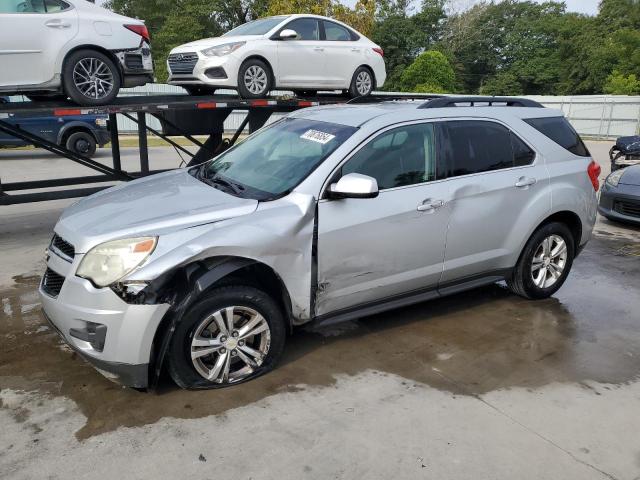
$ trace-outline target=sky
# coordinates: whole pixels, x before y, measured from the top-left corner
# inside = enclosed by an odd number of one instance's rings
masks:
[[[599,0],[565,0],[568,11],[583,13],[593,15],[597,13]],[[478,0],[453,0],[464,6],[470,6]],[[351,6],[355,5],[355,0],[341,0],[344,4]],[[101,5],[105,0],[96,0],[96,4]],[[545,0],[534,0],[541,3]]]

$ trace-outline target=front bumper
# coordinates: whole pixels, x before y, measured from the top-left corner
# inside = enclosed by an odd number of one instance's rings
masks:
[[[233,54],[220,57],[208,57],[203,55],[199,52],[188,52],[197,54],[198,58],[191,72],[189,66],[181,69],[177,72],[172,71],[171,65],[169,60],[167,60],[167,69],[169,73],[169,78],[167,83],[180,86],[196,85],[204,85],[216,87],[222,87],[237,88],[237,77],[238,71],[241,65],[241,60]]]
[[[600,196],[600,200],[598,208],[599,213],[609,219],[612,220],[640,225],[640,186],[620,184],[616,187],[612,187],[605,183]]]
[[[53,293],[50,288],[44,289],[42,282],[39,291],[45,316],[69,345],[108,378],[131,387],[144,388],[148,386],[148,367],[151,360],[151,350],[156,331],[169,306],[165,304],[153,305],[136,305],[128,304],[109,288],[96,288],[87,280],[74,276],[82,255],[77,255],[70,262],[50,249],[47,261],[48,270],[56,273],[64,279],[60,289]]]

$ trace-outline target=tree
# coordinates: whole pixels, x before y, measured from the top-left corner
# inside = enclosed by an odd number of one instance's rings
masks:
[[[444,0],[424,0],[419,11],[414,13],[410,3],[406,0],[379,0],[375,22],[371,39],[381,46],[385,53],[385,60],[387,71],[387,80],[384,87],[387,91],[401,88],[401,82],[400,77],[403,71],[416,57],[420,52],[430,48],[439,36],[439,30],[442,20],[445,16],[444,5]]]
[[[438,93],[443,93],[452,92],[455,88],[455,74],[448,60],[445,55],[438,51],[432,50],[420,54],[412,64],[404,70],[401,76],[402,88],[407,91],[416,91]]]
[[[634,74],[625,75],[618,71],[614,71],[607,79],[604,89],[605,93],[616,95],[640,95],[640,79]]]

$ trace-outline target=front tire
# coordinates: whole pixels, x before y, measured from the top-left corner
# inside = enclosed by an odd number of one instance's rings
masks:
[[[238,92],[242,98],[254,99],[266,97],[272,88],[272,77],[270,68],[262,61],[258,59],[250,59],[243,63],[239,69],[238,78]]]
[[[286,330],[282,311],[273,298],[257,288],[240,285],[219,287],[209,292],[206,297],[194,304],[177,327],[171,342],[168,354],[170,375],[180,387],[188,389],[205,389],[220,388],[244,382],[264,374],[273,369],[281,355],[285,344]]]
[[[106,54],[93,50],[79,50],[74,52],[66,59],[63,69],[63,84],[65,92],[73,101],[80,105],[93,106],[104,105],[112,102],[116,97],[121,86],[120,73],[116,65]]]
[[[533,234],[525,246],[511,277],[506,283],[514,293],[528,299],[542,299],[550,297],[563,285],[571,269],[575,253],[575,243],[572,233],[564,223],[553,222],[542,226]]]
[[[95,154],[96,150],[96,140],[89,132],[76,132],[69,136],[69,137],[65,143],[65,147],[69,150],[89,158]]]
[[[372,72],[366,67],[359,67],[354,74],[348,91],[350,98],[365,97],[371,94],[374,88],[375,84],[374,78]]]

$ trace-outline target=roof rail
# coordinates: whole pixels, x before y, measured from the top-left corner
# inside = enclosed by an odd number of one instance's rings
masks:
[[[443,95],[435,94],[412,94],[408,93],[406,94],[371,94],[373,95],[355,97],[345,102],[348,104],[363,104],[378,103],[386,101],[400,101],[431,100],[444,97]]]
[[[422,104],[417,108],[425,109],[451,107],[455,107],[460,103],[467,103],[473,107],[477,103],[485,103],[492,107],[494,103],[505,104],[500,106],[514,107],[545,108],[542,104],[530,99],[513,97],[481,96],[447,96],[433,99]]]

